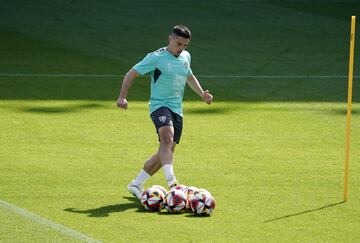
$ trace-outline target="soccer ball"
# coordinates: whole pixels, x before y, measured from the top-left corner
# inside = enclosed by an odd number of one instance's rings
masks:
[[[186,210],[191,210],[190,203],[190,201],[193,196],[195,191],[199,189],[193,186],[188,186],[190,187],[186,187],[181,190],[184,192],[184,193],[186,197]]]
[[[164,200],[165,194],[160,188],[156,187],[151,187],[142,193],[141,200],[141,202],[144,207],[147,211],[160,211],[164,206]]]
[[[199,215],[206,216],[211,215],[215,207],[215,200],[213,196],[207,190],[203,189],[199,189],[194,192],[194,194],[190,200],[190,206],[192,210],[194,213]]]
[[[193,186],[189,186],[188,188],[187,186],[187,195],[190,196],[194,194],[194,192],[198,190],[198,188]]]
[[[171,190],[182,190],[182,191],[186,189],[187,187],[187,186],[180,184],[177,185],[171,188]]]
[[[159,189],[163,194],[165,198],[165,194],[166,195],[168,191],[162,186],[158,185],[154,185],[150,187],[152,188],[156,188]]]
[[[186,206],[186,197],[183,191],[174,189],[170,191],[166,194],[164,202],[165,204],[165,209],[170,213],[182,213],[184,210]]]

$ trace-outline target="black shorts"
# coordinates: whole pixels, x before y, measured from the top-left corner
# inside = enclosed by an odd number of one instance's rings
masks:
[[[152,112],[150,116],[156,128],[156,132],[158,133],[158,131],[161,127],[166,126],[173,126],[174,130],[174,134],[173,141],[178,145],[181,137],[183,123],[182,118],[179,114],[172,112],[169,108],[163,107],[161,107],[153,112]],[[160,142],[160,138],[159,136],[159,140]]]

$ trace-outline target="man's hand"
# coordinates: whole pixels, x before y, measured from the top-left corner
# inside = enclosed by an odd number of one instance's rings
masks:
[[[128,92],[128,91],[132,85],[133,81],[139,74],[136,70],[132,68],[126,74],[123,79],[122,86],[120,92],[119,97],[117,101],[117,106],[123,109],[127,109],[128,107],[128,103],[126,99]]]
[[[123,109],[127,109],[128,107],[128,103],[126,99],[124,98],[119,97],[117,101],[117,106]]]
[[[209,93],[209,90],[205,90],[202,97],[204,101],[208,104],[211,104],[213,100],[213,96]]]

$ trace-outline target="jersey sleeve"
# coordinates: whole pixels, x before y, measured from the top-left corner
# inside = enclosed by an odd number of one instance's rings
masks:
[[[154,53],[148,53],[143,60],[136,64],[133,68],[135,70],[142,76],[147,74],[155,70],[155,68],[158,62],[159,56]]]
[[[189,69],[187,75],[187,76],[191,76],[193,73],[191,67],[191,57],[190,53],[188,53],[188,57]]]

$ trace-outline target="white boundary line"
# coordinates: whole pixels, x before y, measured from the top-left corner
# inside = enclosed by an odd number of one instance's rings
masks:
[[[67,235],[86,242],[102,242],[95,239],[89,237],[83,234],[72,229],[56,223],[49,220],[41,217],[22,208],[20,208],[16,206],[2,200],[0,200],[0,208],[3,208],[30,219],[40,224],[45,225],[54,229],[58,231],[63,234]]]
[[[222,74],[214,75],[200,74],[196,77],[207,78],[249,78],[254,79],[252,78],[265,79],[298,79],[296,78],[303,79],[332,79],[347,78],[347,75],[232,75]],[[0,77],[51,77],[72,78],[76,77],[87,78],[121,78],[125,75],[109,74],[91,74],[73,73],[75,74],[67,73],[57,73],[51,74],[41,73],[37,74],[31,73],[0,73]],[[360,76],[354,76],[354,78],[359,78]]]

